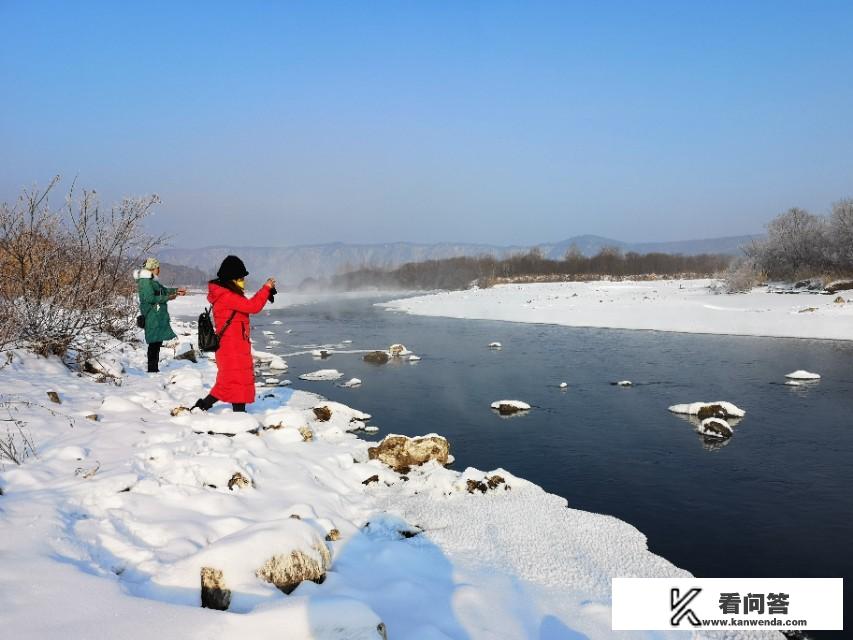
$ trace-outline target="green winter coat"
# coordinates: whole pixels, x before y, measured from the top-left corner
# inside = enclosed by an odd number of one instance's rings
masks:
[[[164,286],[148,271],[143,269],[135,273],[137,281],[140,313],[145,317],[145,339],[147,343],[168,341],[176,337],[170,325],[170,319],[167,307],[167,300],[177,292],[177,288],[169,288]]]

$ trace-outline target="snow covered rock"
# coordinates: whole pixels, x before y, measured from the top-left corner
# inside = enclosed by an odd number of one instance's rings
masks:
[[[716,417],[710,417],[702,420],[698,429],[697,429],[703,436],[715,438],[728,438],[732,436],[733,431],[730,425],[723,419]]]
[[[833,281],[827,284],[824,291],[831,294],[839,292],[837,291],[849,290],[853,289],[853,279],[847,279],[843,280],[839,280]]]
[[[335,369],[325,369],[300,375],[300,380],[311,381],[332,381],[337,380],[343,377],[343,373]]]
[[[363,358],[364,361],[372,364],[386,364],[390,360],[390,356],[387,352],[383,351],[373,351],[364,355]]]
[[[410,355],[412,352],[406,348],[406,346],[402,344],[394,344],[389,347],[388,352],[391,357],[398,357]]]
[[[268,368],[272,370],[287,371],[289,367],[287,363],[284,359],[279,356],[275,356],[269,361]]]
[[[408,361],[411,362],[416,362],[421,360],[421,357],[414,354],[412,354],[408,356]]]
[[[179,360],[187,360],[194,363],[197,363],[197,354],[192,344],[188,342],[181,342],[175,349],[174,359]]]
[[[612,382],[611,385],[616,386],[625,387],[629,387],[633,386],[633,382],[629,380],[619,380],[621,381]]]
[[[231,599],[231,592],[226,588],[222,571],[211,567],[202,567],[200,572],[201,578],[201,607],[217,610],[227,610],[230,605]]]
[[[730,402],[722,401],[715,402],[697,402],[686,404],[681,404],[673,405],[668,408],[670,412],[686,415],[695,416],[701,420],[709,417],[730,418],[742,418],[746,412]]]
[[[500,487],[504,490],[509,490],[510,486],[506,484],[505,480],[502,476],[495,474],[495,475],[483,477],[483,480],[467,479],[466,484],[466,488],[467,492],[472,494],[476,492],[485,493],[491,490],[495,490]]]
[[[341,384],[340,386],[346,388],[351,388],[359,386],[363,383],[359,378],[351,378],[351,379]]]
[[[327,359],[333,353],[325,349],[315,349],[317,350],[312,350],[311,354],[314,358]]]
[[[497,350],[502,349],[502,344],[499,342],[492,342],[487,346],[491,349]]]
[[[509,415],[517,413],[521,411],[527,411],[531,409],[530,405],[524,402],[517,400],[500,400],[492,403],[490,407],[502,415]]]
[[[272,556],[257,570],[256,575],[267,582],[271,583],[284,593],[289,594],[302,582],[307,580],[322,584],[326,571],[331,562],[331,556],[323,541],[317,540],[310,550],[306,551],[297,549],[292,551],[288,554],[277,554]]]
[[[398,472],[407,471],[410,467],[421,465],[433,459],[441,465],[448,465],[449,443],[444,437],[434,434],[430,434],[425,436],[413,438],[400,435],[387,435],[377,446],[368,448],[369,460],[377,459],[391,467]]]
[[[314,414],[317,421],[322,422],[326,422],[330,420],[332,415],[331,409],[327,406],[318,406],[313,409]]]
[[[566,389],[568,386],[569,385],[565,382],[561,382],[559,385],[559,388],[564,389]]]
[[[124,371],[124,367],[119,356],[112,353],[105,353],[88,359],[82,364],[85,372],[99,374],[113,378],[120,378]]]
[[[239,490],[240,489],[252,486],[252,482],[245,476],[239,472],[235,472],[229,480],[227,485],[229,490],[233,491],[236,486]]]
[[[786,374],[785,378],[796,380],[818,380],[821,378],[820,374],[815,373],[804,370],[796,370],[796,371]]]

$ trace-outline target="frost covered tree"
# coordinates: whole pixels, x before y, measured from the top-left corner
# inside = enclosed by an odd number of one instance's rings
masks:
[[[833,259],[839,269],[849,275],[853,275],[853,199],[844,199],[833,205],[829,221],[829,234],[832,244]]]

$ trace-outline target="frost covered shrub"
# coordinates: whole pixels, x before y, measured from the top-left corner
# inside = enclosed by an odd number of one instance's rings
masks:
[[[730,267],[723,275],[724,288],[727,293],[736,293],[747,292],[759,284],[764,280],[764,276],[756,267],[755,263],[750,258],[741,258],[734,262]]]
[[[44,190],[25,190],[14,204],[0,204],[0,349],[16,342],[24,342],[38,353],[63,355],[79,341],[94,332],[106,332],[116,337],[123,337],[133,328],[134,286],[128,272],[143,256],[162,243],[163,237],[152,237],[143,232],[142,223],[159,201],[157,196],[126,198],[107,210],[102,209],[95,192],[84,190],[78,196],[73,184],[61,208],[55,210],[50,207],[49,195],[60,180],[56,176]]]

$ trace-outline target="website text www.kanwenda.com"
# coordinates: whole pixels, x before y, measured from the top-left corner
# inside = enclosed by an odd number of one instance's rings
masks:
[[[701,619],[702,627],[802,627],[807,626],[807,620],[803,619],[779,619],[781,618],[765,619],[721,618],[723,619]]]

